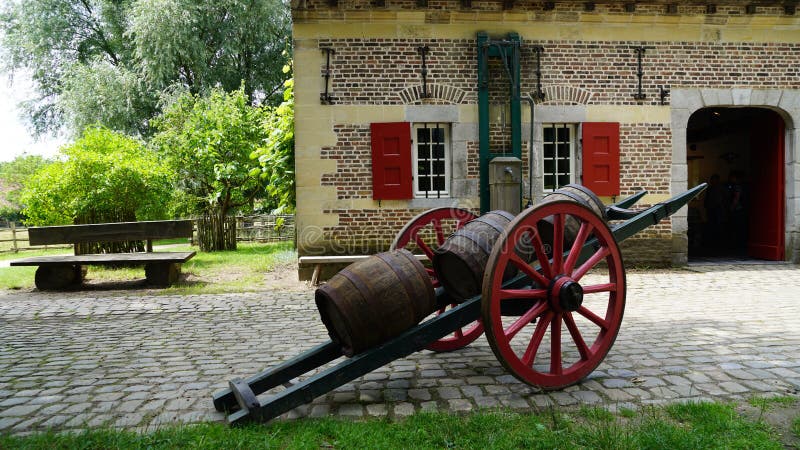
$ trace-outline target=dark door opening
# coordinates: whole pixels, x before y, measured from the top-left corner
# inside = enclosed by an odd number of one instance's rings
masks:
[[[710,257],[784,260],[784,220],[785,204],[784,181],[784,121],[776,112],[762,108],[720,108],[701,109],[690,117],[687,132],[687,156],[689,187],[708,181],[709,186],[705,193],[690,203],[688,217],[689,259]]]

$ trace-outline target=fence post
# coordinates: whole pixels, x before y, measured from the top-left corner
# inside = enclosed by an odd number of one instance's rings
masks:
[[[14,253],[18,253],[18,247],[17,243],[16,230],[15,222],[11,220],[10,225],[12,237],[12,248]]]

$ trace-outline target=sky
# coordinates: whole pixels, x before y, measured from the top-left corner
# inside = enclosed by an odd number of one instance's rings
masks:
[[[33,91],[32,84],[27,77],[17,74],[12,85],[7,74],[0,73],[0,162],[9,161],[24,153],[51,156],[55,155],[59,147],[66,142],[63,137],[59,138],[50,136],[44,136],[37,141],[26,127],[24,120],[20,116],[18,105],[21,101],[31,97]]]

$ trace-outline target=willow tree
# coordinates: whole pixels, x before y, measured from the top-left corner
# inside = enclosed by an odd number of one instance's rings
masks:
[[[228,91],[236,90],[244,80],[248,101],[252,104],[279,104],[282,84],[290,75],[281,71],[289,57],[291,25],[288,3],[277,0],[7,0],[0,5],[0,70],[12,73],[19,70],[32,77],[36,94],[25,103],[29,118],[37,132],[42,133],[65,128],[78,136],[85,127],[97,124],[132,135],[149,136],[152,131],[149,120],[160,113],[161,98],[167,93],[183,90],[202,95],[217,85]]]

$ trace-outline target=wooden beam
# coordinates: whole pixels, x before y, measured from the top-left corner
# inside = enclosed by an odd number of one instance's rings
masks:
[[[125,222],[113,223],[39,227],[29,227],[28,232],[30,245],[42,245],[65,244],[95,242],[107,242],[188,237],[192,236],[193,220],[167,220],[161,221]]]
[[[32,257],[11,261],[9,266],[48,266],[72,264],[81,265],[91,265],[102,264],[126,266],[133,265],[141,265],[151,263],[183,263],[195,256],[196,252],[163,252],[143,253],[132,253],[96,254],[74,255],[61,255]]]

